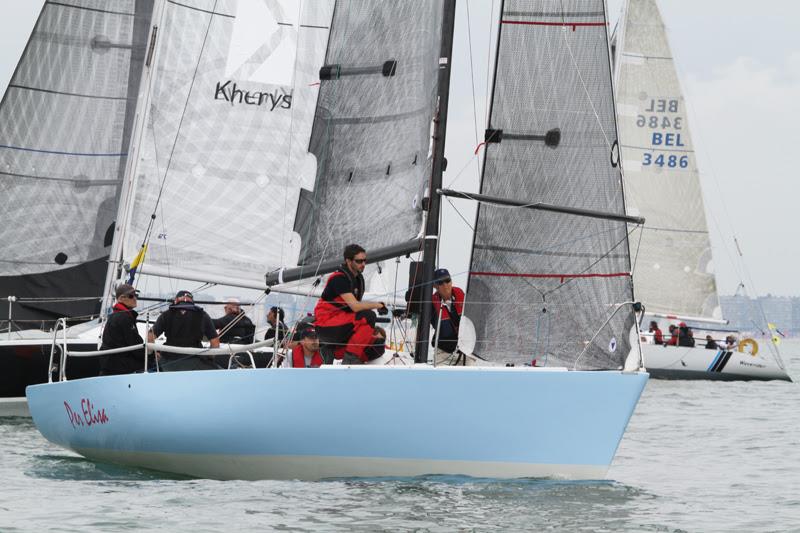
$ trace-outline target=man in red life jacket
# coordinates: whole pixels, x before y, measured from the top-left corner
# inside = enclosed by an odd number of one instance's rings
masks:
[[[431,324],[436,331],[432,339],[432,345],[440,350],[449,354],[454,353],[457,347],[460,321],[463,310],[465,296],[463,290],[454,286],[448,269],[441,268],[434,271],[434,287],[435,291],[432,297],[433,311],[431,319]]]
[[[668,329],[671,335],[668,341],[664,343],[664,346],[678,346],[679,330],[675,325],[671,324]]]
[[[663,334],[658,325],[656,321],[651,321],[649,325],[649,332],[653,334],[653,340],[654,344],[660,345],[664,343],[663,338]]]
[[[323,363],[323,359],[320,350],[320,344],[316,330],[312,327],[307,327],[296,335],[300,338],[300,342],[296,344],[292,350],[291,363],[291,367],[296,368],[319,368]]]
[[[362,273],[365,269],[367,258],[364,248],[356,244],[350,244],[344,248],[344,263],[329,278],[314,311],[316,329],[321,343],[329,348],[344,347],[343,364],[363,364],[369,360],[364,350],[372,344],[376,314],[371,310],[376,310],[381,314],[387,314],[388,310],[383,302],[362,302],[365,286]]]

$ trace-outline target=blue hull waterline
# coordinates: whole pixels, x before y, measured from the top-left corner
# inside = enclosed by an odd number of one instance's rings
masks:
[[[449,367],[325,367],[318,369],[268,369],[137,374],[103,377],[29,386],[26,394],[35,425],[48,440],[91,459],[205,478],[226,479],[318,479],[338,477],[410,476],[440,474],[498,478],[551,477],[570,479],[599,479],[605,475],[648,378],[648,373],[591,372],[544,369]]]

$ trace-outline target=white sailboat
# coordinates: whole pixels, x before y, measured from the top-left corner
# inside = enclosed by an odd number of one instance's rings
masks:
[[[210,478],[241,479],[460,474],[474,476],[596,478],[604,476],[648,377],[641,365],[631,280],[627,225],[619,171],[613,156],[616,131],[604,1],[503,2],[481,194],[441,190],[455,1],[419,0],[399,3],[360,1],[273,2],[170,0],[157,4],[151,35],[154,56],[146,68],[127,184],[121,205],[107,285],[110,289],[146,243],[146,259],[139,272],[257,288],[320,276],[336,268],[343,245],[358,241],[373,261],[423,251],[423,311],[412,365],[325,366],[315,370],[288,368],[147,373],[60,381],[27,387],[33,421],[46,438],[92,459]],[[430,290],[437,246],[440,193],[480,201],[465,315],[478,325],[475,353],[490,364],[482,367],[441,367],[429,363]],[[441,403],[456,406],[446,413],[428,408]]]
[[[637,296],[647,308],[645,320],[658,322],[668,343],[668,325],[686,325],[694,332],[695,347],[656,345],[653,334],[645,333],[643,349],[647,368],[655,378],[740,380],[757,379],[790,380],[776,346],[768,340],[748,338],[730,329],[721,314],[695,151],[688,123],[687,109],[662,19],[655,0],[627,0],[612,46],[614,51],[620,146],[624,172],[626,200],[629,213],[644,216],[648,223],[631,239],[639,243],[635,253],[634,282]],[[706,348],[707,334],[719,347]],[[730,336],[736,338],[734,343],[724,340]]]

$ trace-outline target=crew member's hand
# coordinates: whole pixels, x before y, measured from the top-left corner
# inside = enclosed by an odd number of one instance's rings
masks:
[[[381,306],[377,310],[378,314],[381,315],[387,315],[389,311],[384,302],[379,302]]]

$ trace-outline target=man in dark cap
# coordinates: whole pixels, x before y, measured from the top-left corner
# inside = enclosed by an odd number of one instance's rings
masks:
[[[134,309],[137,304],[138,293],[133,286],[124,283],[117,286],[115,291],[116,301],[111,315],[107,318],[103,332],[101,350],[111,349],[143,344],[143,340],[137,329],[137,313]],[[100,363],[100,375],[112,375],[133,373],[144,369],[144,347],[131,351],[103,356]]]
[[[432,345],[439,350],[448,354],[454,353],[457,346],[460,320],[463,310],[465,294],[462,289],[453,286],[452,279],[448,270],[444,268],[440,268],[434,271],[434,287],[435,291],[432,297],[433,311],[431,321],[433,327],[436,331],[432,339]]]
[[[320,350],[320,345],[316,329],[312,326],[308,326],[297,332],[295,336],[300,340],[292,349],[291,360],[291,368],[319,368],[323,363],[323,359]]]
[[[165,344],[172,346],[201,348],[203,337],[207,338],[212,348],[219,348],[220,341],[212,320],[208,314],[194,303],[192,292],[180,289],[168,310],[161,314],[148,334],[148,339],[151,343],[164,332],[166,339]],[[212,356],[190,356],[165,352],[160,357],[160,369],[166,371],[189,370],[199,370],[220,368],[214,363]]]

